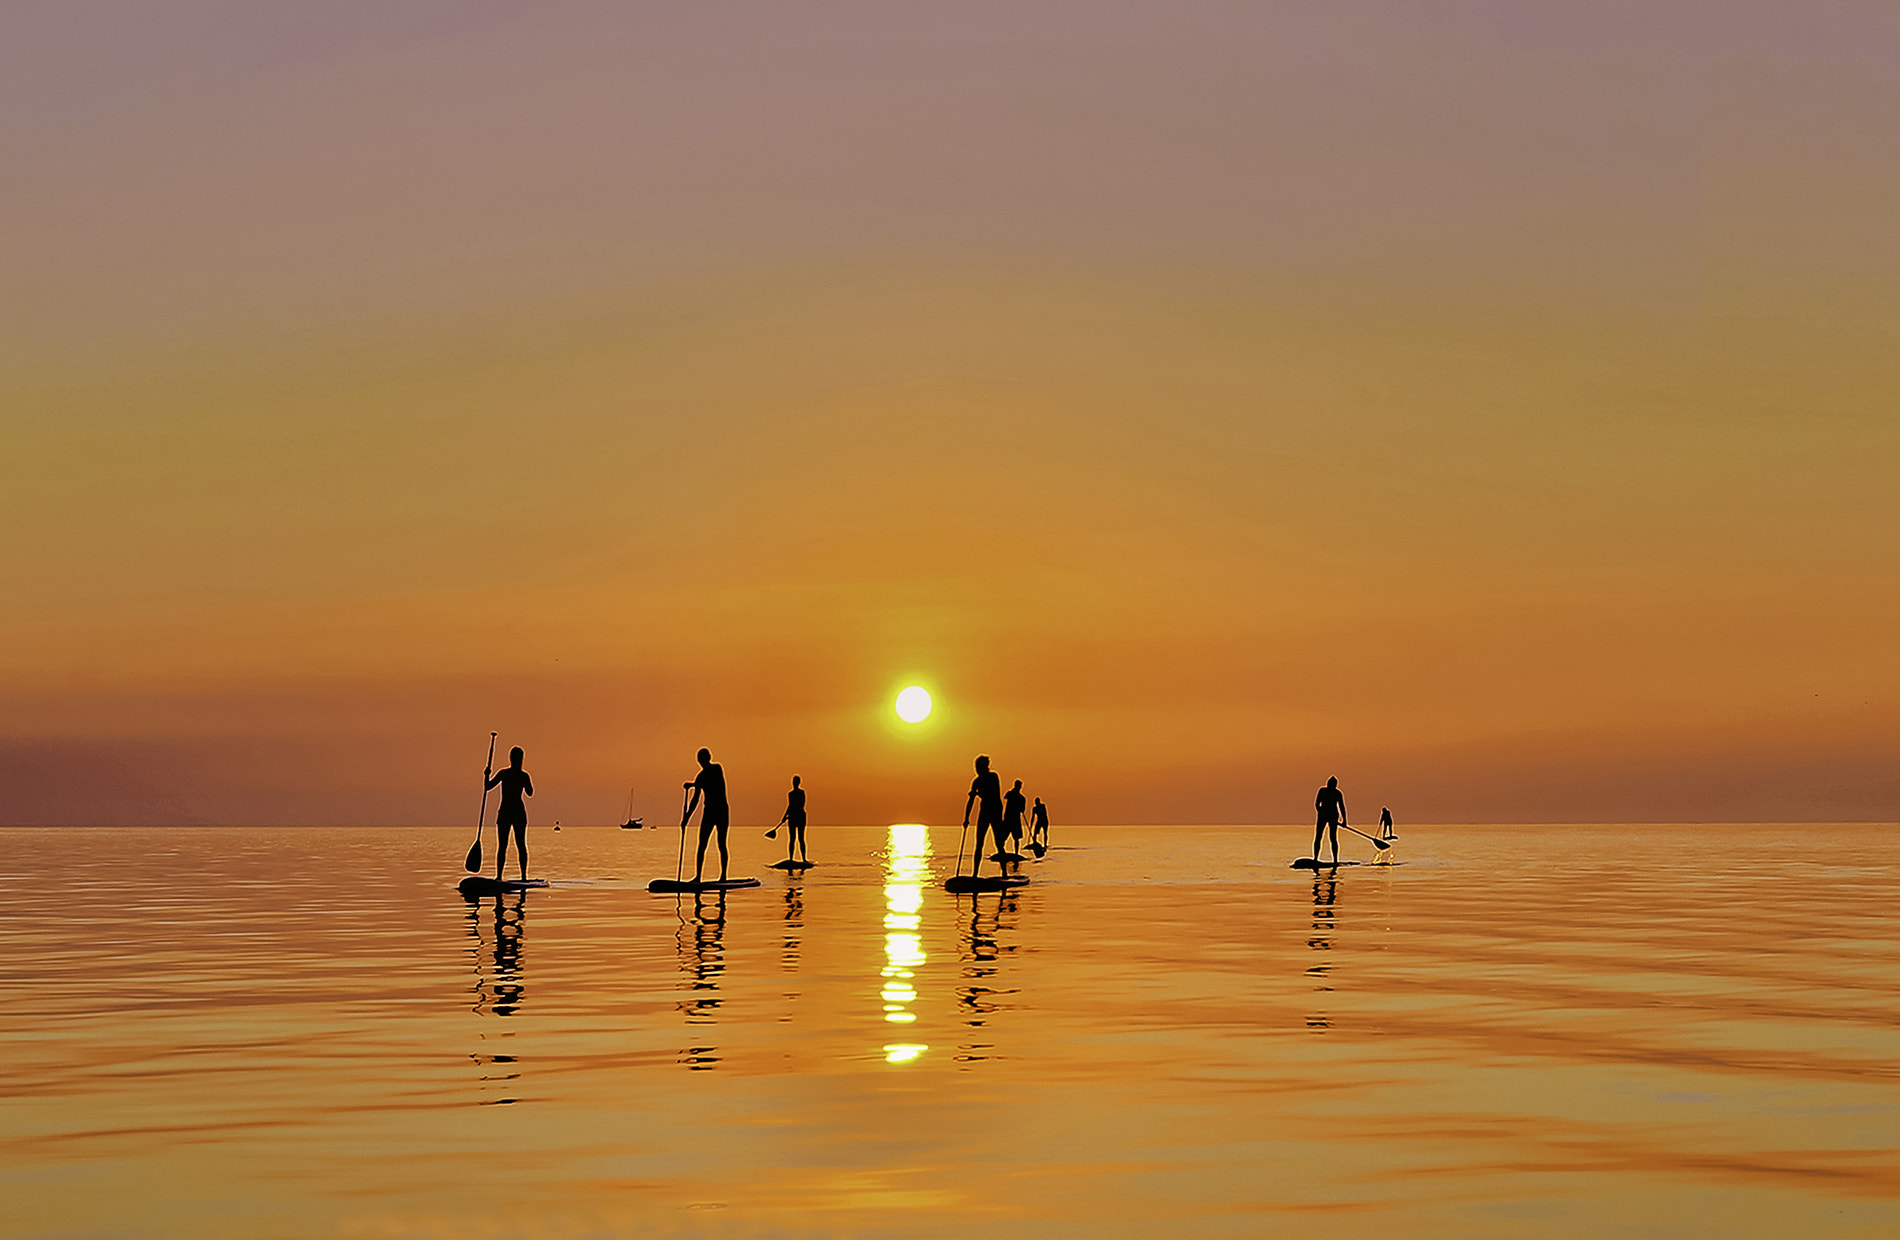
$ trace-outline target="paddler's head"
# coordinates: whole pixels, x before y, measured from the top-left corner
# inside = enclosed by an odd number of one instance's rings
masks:
[[[1328,777],[1327,786],[1330,789],[1336,789],[1338,781],[1336,777]]]
[[[711,764],[711,757],[709,749],[702,747],[697,751],[697,760],[702,767],[709,767]]]
[[[792,785],[794,789],[798,788],[800,785],[800,777],[795,774],[792,778]]]
[[[511,767],[515,769],[520,769],[524,759],[524,752],[522,748],[518,746],[512,748],[510,752],[510,759]]]
[[[990,758],[986,755],[978,755],[975,760],[975,769],[979,774],[988,773],[990,765]]]

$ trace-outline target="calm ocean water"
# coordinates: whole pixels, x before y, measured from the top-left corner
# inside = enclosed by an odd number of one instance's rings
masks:
[[[735,872],[764,876],[764,888],[697,900],[647,895],[644,880],[673,871],[677,832],[534,828],[533,863],[552,889],[467,902],[453,889],[470,832],[455,830],[5,830],[2,1234],[43,1236],[438,1237],[1052,1235],[1601,1236],[1900,1235],[1900,891],[1882,827],[1411,827],[1388,866],[1359,866],[1326,878],[1285,868],[1308,840],[1300,829],[1062,828],[1020,892],[955,898],[936,887],[958,851],[956,828],[810,829],[817,868],[800,881],[765,868],[778,845],[739,829]]]

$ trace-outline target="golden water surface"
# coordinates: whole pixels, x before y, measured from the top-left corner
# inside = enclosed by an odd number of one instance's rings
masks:
[[[937,885],[955,864],[956,828],[810,829],[815,868],[801,880],[765,867],[777,845],[737,830],[735,872],[761,875],[763,888],[701,898],[648,895],[645,879],[674,871],[677,832],[532,828],[533,865],[552,888],[467,901],[453,889],[468,833],[442,830],[5,830],[4,952],[0,1234],[83,1237],[794,1235],[1415,1236],[1900,1235],[1900,894],[1879,827],[1452,827],[1407,829],[1390,866],[1359,865],[1326,877],[1285,867],[1308,841],[1298,828],[1063,828],[1021,891],[953,898]]]

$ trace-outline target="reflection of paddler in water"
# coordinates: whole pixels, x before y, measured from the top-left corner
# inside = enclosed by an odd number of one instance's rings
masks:
[[[972,804],[978,808],[977,837],[972,870],[974,876],[984,855],[984,841],[986,829],[994,836],[1000,852],[1003,844],[1002,825],[1003,803],[999,778],[990,768],[990,759],[985,755],[979,755],[975,760],[976,776],[972,783],[966,803],[963,827],[968,828]]]
[[[1316,796],[1317,823],[1312,855],[1315,862],[1319,859],[1321,842],[1329,830],[1333,863],[1339,862],[1337,829],[1346,822],[1346,812],[1343,794],[1339,791],[1337,777],[1331,777]]]
[[[1312,936],[1307,943],[1309,948],[1318,951],[1331,951],[1337,928],[1334,906],[1337,896],[1337,879],[1329,875],[1323,876],[1315,875],[1313,890]],[[1335,988],[1327,983],[1332,965],[1323,961],[1306,969],[1306,974],[1313,982],[1315,992],[1330,992]],[[1330,1027],[1330,1017],[1325,1011],[1310,1013],[1306,1019],[1307,1028],[1326,1029]]]
[[[532,780],[522,768],[524,750],[517,746],[510,750],[510,766],[499,772],[484,771],[485,789],[502,788],[496,821],[498,836],[496,881],[501,882],[510,830],[514,833],[521,879],[527,880],[527,853],[525,841],[525,829],[528,821],[523,796],[533,796]]]
[[[691,797],[682,817],[682,832],[691,819],[694,810],[704,796],[704,809],[701,820],[694,882],[702,881],[705,855],[711,832],[717,830],[721,866],[719,879],[725,882],[728,863],[727,835],[730,822],[730,815],[723,769],[712,761],[709,749],[701,748],[696,755],[702,769],[694,780],[682,786],[692,790]]]
[[[800,777],[794,775],[792,779],[792,786],[788,793],[788,802],[779,824],[787,829],[787,861],[800,860],[809,861],[805,846],[806,810],[806,792],[800,786]]]
[[[475,1010],[479,1012],[485,1007],[499,1015],[512,1015],[525,992],[521,982],[521,959],[522,937],[525,921],[525,897],[520,893],[496,895],[493,920],[492,975],[485,978],[477,965],[477,1001]],[[483,899],[479,895],[465,894],[469,915],[469,933],[479,946],[484,942],[481,918]]]
[[[1031,823],[1030,846],[1039,856],[1046,852],[1048,844],[1048,812],[1042,800],[1039,796],[1034,801],[1030,814]]]
[[[711,992],[681,1005],[683,1011],[693,1020],[710,1020],[713,1010],[719,1007],[718,982],[724,970],[723,949],[723,934],[726,918],[726,893],[722,890],[696,893],[691,919],[691,943],[689,948],[684,939],[688,920],[682,917],[681,930],[682,967],[691,974],[693,992]]]
[[[1004,795],[1003,823],[999,841],[998,859],[1020,858],[1026,800],[1022,792],[1022,780],[1016,780],[1011,790]]]
[[[999,951],[996,934],[1000,928],[1004,900],[1010,893],[999,892],[996,904],[986,917],[981,896],[972,900],[966,945],[967,959],[964,976],[968,984],[959,989],[959,1004],[968,1011],[965,1023],[979,1028],[984,1023],[981,1017],[995,1010],[989,996],[1001,993],[982,983],[996,975],[996,963]]]

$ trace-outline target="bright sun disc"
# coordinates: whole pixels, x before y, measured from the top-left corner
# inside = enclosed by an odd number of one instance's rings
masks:
[[[902,690],[897,696],[895,703],[895,710],[899,718],[909,723],[918,723],[928,717],[932,708],[932,701],[928,692],[920,686],[913,685]]]

